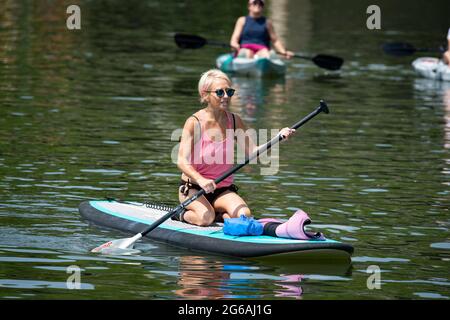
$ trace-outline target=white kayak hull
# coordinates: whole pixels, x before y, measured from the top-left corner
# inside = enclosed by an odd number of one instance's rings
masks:
[[[232,54],[224,54],[219,56],[216,60],[216,66],[223,71],[227,73],[231,73],[240,75],[257,77],[266,76],[277,76],[284,75],[286,71],[286,65],[281,59],[277,58],[251,58],[253,59],[238,57],[234,59]]]
[[[412,65],[414,69],[417,73],[423,77],[435,80],[450,81],[450,66],[445,64],[442,60],[435,58],[427,57],[423,57],[417,59],[413,61]]]

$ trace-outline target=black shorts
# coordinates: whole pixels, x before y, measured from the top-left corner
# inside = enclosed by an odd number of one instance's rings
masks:
[[[206,194],[204,194],[205,197],[212,206],[213,202],[224,192],[229,190],[236,193],[238,191],[238,187],[236,185],[232,184],[232,185],[225,187],[215,189],[212,193]],[[193,189],[200,192],[201,188],[198,184],[188,183],[182,180],[181,180],[180,184],[179,191],[186,195],[188,194],[189,190]],[[172,220],[184,221],[183,217],[184,211],[181,213],[176,214],[172,218]]]
[[[237,185],[231,184],[230,186],[218,188],[213,191],[212,193],[204,194],[205,197],[211,205],[212,205],[215,200],[224,192],[229,190],[233,192],[237,193],[238,189]],[[189,184],[185,181],[181,180],[180,184],[180,188],[188,185],[188,190],[184,190],[184,192],[180,190],[182,192],[186,195],[188,191],[192,189],[198,191],[202,190],[200,189],[202,188],[198,185],[193,183],[189,183]]]

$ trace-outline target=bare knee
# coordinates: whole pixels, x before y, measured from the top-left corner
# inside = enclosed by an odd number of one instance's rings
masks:
[[[204,214],[201,215],[200,220],[199,226],[203,226],[205,227],[211,225],[214,221],[215,217],[215,213],[213,212],[209,212],[209,211]]]
[[[250,209],[246,206],[240,206],[234,210],[230,216],[231,217],[237,217],[235,218],[242,216],[240,215],[244,215],[248,217],[251,217],[251,213]]]
[[[239,209],[238,214],[238,216],[241,216],[243,214],[248,217],[252,216],[251,215],[251,210],[247,207],[241,207],[243,208]]]
[[[184,219],[188,222],[192,224],[205,227],[211,225],[214,221],[215,217],[215,213],[209,210],[206,210],[198,212],[190,211],[191,214],[187,215],[185,213]]]

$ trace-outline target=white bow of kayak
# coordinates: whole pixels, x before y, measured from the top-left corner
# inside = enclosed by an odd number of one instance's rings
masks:
[[[450,81],[450,66],[445,64],[443,61],[437,58],[429,57],[421,57],[413,61],[412,65],[414,69],[417,73],[423,77],[430,79],[441,81]]]

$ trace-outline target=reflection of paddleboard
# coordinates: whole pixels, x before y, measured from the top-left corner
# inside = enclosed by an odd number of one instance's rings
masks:
[[[446,81],[450,81],[450,66],[446,65],[443,61],[436,58],[424,57],[417,59],[413,61],[412,65],[416,72],[422,76],[430,79]]]
[[[301,261],[303,257],[311,257],[328,260],[337,259],[344,259],[349,260],[353,250],[353,246],[332,240],[321,241],[288,239],[266,236],[247,236],[241,237],[225,235],[221,226],[200,227],[169,219],[147,235],[149,238],[189,249],[224,255],[248,258],[256,257],[277,258],[293,261]],[[167,208],[155,205],[149,206],[139,203],[108,201],[87,201],[80,204],[79,210],[82,216],[93,223],[131,233],[138,233],[168,212]]]
[[[224,54],[219,56],[216,60],[216,65],[224,72],[233,73],[248,76],[254,76],[258,77],[263,76],[269,76],[284,75],[286,71],[286,65],[281,59],[277,58],[245,58],[239,57],[233,58],[233,54]]]
[[[280,91],[284,88],[285,82],[285,77],[269,78],[252,78],[232,76],[231,79],[233,84],[237,90],[237,96],[241,105],[251,104],[255,106],[259,106],[265,104],[265,98],[270,95],[273,88],[277,87],[281,88]]]

